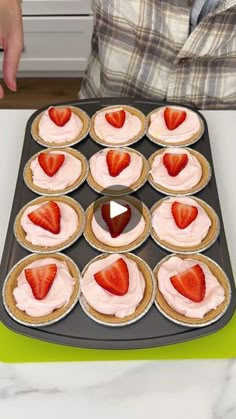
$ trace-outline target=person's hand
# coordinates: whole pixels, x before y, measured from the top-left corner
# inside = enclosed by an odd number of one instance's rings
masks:
[[[23,36],[22,19],[21,4],[20,0],[0,0],[0,46],[3,50],[3,78],[8,88],[13,91],[17,91],[16,80],[16,74],[19,62],[20,57],[23,47]],[[3,88],[0,83],[0,99],[4,97],[4,92]]]

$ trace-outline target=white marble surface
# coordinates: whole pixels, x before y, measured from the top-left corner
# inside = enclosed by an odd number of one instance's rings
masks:
[[[111,418],[117,419],[124,418],[139,419],[153,415],[159,418],[170,419],[236,419],[236,401],[235,397],[236,379],[236,360],[209,360],[207,361],[179,361],[119,362],[36,364],[0,364],[0,419],[49,419],[53,418],[62,419],[69,415],[76,417],[104,419]],[[208,111],[204,112],[208,122],[223,216],[233,268],[236,273],[236,262],[234,258],[236,247],[236,223],[232,223],[236,212],[236,194],[232,195],[234,175],[236,146],[235,141],[235,111]],[[0,112],[1,141],[0,166],[0,188],[1,192],[0,209],[0,258],[1,256],[13,197],[23,141],[25,124],[32,111],[9,111],[5,110]]]

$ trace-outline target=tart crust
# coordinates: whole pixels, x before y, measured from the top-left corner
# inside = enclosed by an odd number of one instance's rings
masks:
[[[66,188],[62,189],[54,190],[42,188],[34,184],[33,180],[32,171],[30,167],[32,161],[36,159],[42,152],[37,153],[29,159],[25,166],[23,175],[25,183],[26,183],[27,187],[37,194],[47,196],[51,195],[56,196],[63,194],[67,194],[73,191],[79,187],[86,179],[88,174],[88,164],[87,160],[83,154],[76,150],[71,148],[64,148],[63,151],[59,148],[60,149],[52,148],[48,148],[46,152],[60,151],[62,153],[64,152],[69,154],[80,160],[81,164],[82,164],[81,173],[77,180],[70,185]]]
[[[179,246],[173,244],[164,240],[160,240],[156,232],[152,226],[151,235],[153,239],[158,245],[166,250],[173,252],[191,254],[191,253],[200,252],[204,251],[214,244],[218,237],[220,232],[220,224],[219,219],[215,211],[204,201],[200,199],[195,197],[190,197],[194,200],[203,208],[209,217],[211,221],[211,225],[208,232],[206,236],[199,245],[187,246],[183,247],[183,245]],[[165,197],[155,203],[151,209],[151,216],[159,205],[160,206],[165,200],[171,197]]]
[[[145,289],[142,301],[138,305],[134,313],[123,318],[119,318],[114,315],[103,314],[94,309],[91,305],[90,306],[81,292],[80,299],[80,303],[85,313],[95,321],[102,324],[110,326],[125,326],[131,324],[135,322],[141,318],[148,312],[152,305],[156,294],[156,282],[154,279],[153,273],[149,266],[139,257],[131,253],[126,253],[124,256],[136,262],[140,271],[141,271],[145,280]],[[108,254],[103,254],[96,257],[85,266],[82,273],[82,278],[91,263],[105,258],[109,256]]]
[[[3,288],[3,299],[4,305],[8,313],[13,319],[22,324],[31,326],[32,327],[37,327],[52,324],[65,317],[73,308],[79,299],[80,289],[80,272],[78,267],[72,259],[65,255],[60,253],[56,253],[52,254],[32,254],[19,261],[10,271],[5,280]],[[64,306],[54,310],[53,312],[45,316],[33,317],[16,307],[16,303],[13,295],[13,291],[17,286],[17,279],[22,271],[30,264],[35,261],[41,259],[45,259],[47,258],[54,258],[67,263],[71,276],[75,279],[75,283],[73,292],[68,303]]]
[[[200,180],[196,185],[191,188],[184,190],[178,189],[180,190],[173,190],[165,187],[155,182],[152,175],[149,174],[148,180],[152,187],[158,191],[166,195],[191,195],[196,193],[200,191],[206,187],[209,182],[211,178],[211,167],[207,159],[200,153],[195,150],[189,148],[185,148],[185,150],[192,154],[198,160],[201,165],[202,169],[202,176]],[[149,165],[149,170],[152,170],[152,165],[156,156],[164,153],[163,149],[158,150],[150,156],[148,161]]]
[[[87,208],[86,213],[86,226],[84,232],[84,236],[85,238],[91,246],[100,251],[108,253],[122,253],[130,251],[135,249],[145,242],[150,234],[151,226],[151,219],[149,209],[142,202],[142,214],[145,220],[145,227],[143,232],[138,238],[128,245],[120,246],[113,246],[107,245],[98,240],[93,231],[91,225],[93,216],[95,211],[103,204],[110,201],[110,197],[102,197],[94,202]],[[127,196],[123,198],[122,197],[122,201],[127,201],[127,204],[131,203],[130,204],[137,208],[140,201],[132,196]]]
[[[36,253],[50,253],[60,251],[72,245],[76,241],[77,241],[82,234],[85,226],[85,218],[84,211],[79,203],[73,199],[69,197],[65,196],[61,196],[55,197],[50,196],[48,197],[39,197],[28,203],[19,211],[15,220],[14,227],[14,231],[15,237],[19,244],[26,249],[32,251]],[[28,206],[47,203],[48,201],[61,202],[65,203],[71,207],[76,211],[78,218],[78,225],[75,231],[72,236],[65,241],[55,246],[43,246],[35,245],[30,242],[26,239],[26,234],[20,223],[21,217]]]
[[[42,116],[45,112],[47,110],[45,110],[38,115],[37,115],[32,124],[31,129],[31,134],[34,140],[44,147],[57,148],[62,148],[71,146],[76,144],[83,140],[88,134],[90,129],[90,119],[87,113],[81,109],[73,106],[69,106],[66,105],[62,106],[55,106],[58,107],[69,107],[73,113],[77,115],[82,121],[83,123],[83,127],[81,132],[76,136],[70,140],[65,142],[65,141],[58,143],[48,142],[40,137],[39,132],[39,123]]]
[[[91,121],[90,135],[93,140],[99,144],[104,146],[107,147],[111,147],[115,148],[116,147],[127,146],[133,144],[137,142],[146,134],[147,126],[146,118],[144,114],[139,110],[136,108],[130,106],[124,105],[120,105],[108,106],[98,111],[92,116]],[[142,127],[139,133],[132,138],[125,141],[114,144],[106,141],[100,138],[96,133],[94,127],[94,122],[97,115],[102,111],[106,111],[108,112],[113,110],[117,108],[121,108],[136,116],[141,120],[142,126]]]
[[[157,290],[155,299],[155,303],[159,311],[166,317],[170,320],[178,324],[185,326],[195,327],[199,327],[206,326],[218,320],[226,311],[230,303],[231,297],[231,288],[229,280],[225,273],[216,262],[209,258],[201,254],[192,254],[191,256],[180,254],[173,254],[167,256],[158,263],[154,269],[154,276],[157,282]],[[206,313],[203,318],[191,318],[177,312],[171,307],[169,305],[162,294],[158,286],[158,272],[162,263],[166,261],[172,256],[177,256],[183,259],[192,259],[205,263],[213,274],[217,279],[224,289],[225,293],[225,299],[215,310],[213,309]]]
[[[128,187],[124,186],[124,188],[122,189],[116,190],[112,189],[112,185],[109,189],[109,187],[105,188],[98,184],[93,177],[90,170],[89,169],[89,173],[87,177],[87,182],[91,188],[97,192],[105,195],[114,196],[121,196],[132,193],[132,192],[136,191],[142,187],[146,182],[148,178],[149,172],[149,166],[147,161],[143,155],[141,153],[134,149],[127,147],[121,147],[121,151],[126,151],[130,154],[135,154],[139,155],[142,159],[143,163],[141,175],[140,175],[139,179]],[[107,151],[112,150],[117,150],[113,148],[108,148]]]

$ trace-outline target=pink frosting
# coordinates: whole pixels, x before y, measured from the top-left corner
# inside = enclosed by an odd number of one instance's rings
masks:
[[[50,118],[47,109],[42,116],[39,122],[39,134],[42,139],[47,142],[52,143],[58,144],[71,141],[81,132],[83,127],[83,123],[81,119],[72,111],[71,117],[69,121],[65,125],[61,127],[55,124]]]
[[[78,225],[78,216],[76,212],[73,208],[66,204],[62,202],[56,201],[60,209],[61,215],[61,219],[60,223],[61,229],[59,234],[54,234],[36,225],[31,221],[27,215],[31,212],[37,209],[44,204],[28,206],[24,212],[21,218],[21,225],[26,233],[26,239],[34,245],[49,247],[55,246],[61,244],[72,236],[76,230]],[[45,201],[46,204],[49,201]]]
[[[32,172],[33,183],[37,186],[41,188],[53,191],[64,189],[71,185],[78,179],[81,174],[82,166],[81,161],[69,153],[56,151],[51,151],[47,154],[64,154],[65,159],[62,165],[56,173],[51,177],[47,175],[41,167],[38,161],[38,157],[34,159],[31,163],[30,167]]]
[[[185,111],[187,115],[185,121],[181,124],[174,130],[169,130],[166,125],[164,117],[164,113],[165,107],[160,108],[156,112],[151,115],[151,122],[148,131],[149,134],[158,139],[167,143],[178,143],[189,139],[200,130],[200,121],[198,115],[194,112],[186,108],[174,106],[170,107],[174,109],[179,109]]]
[[[184,148],[176,148],[168,148],[160,154],[155,157],[152,163],[152,167],[150,172],[155,182],[163,187],[174,190],[174,191],[181,190],[187,190],[195,186],[201,180],[202,174],[202,169],[201,165],[196,157]],[[163,163],[163,158],[166,153],[177,154],[187,154],[188,158],[188,162],[184,169],[175,177],[169,175],[167,170]]]
[[[101,139],[112,144],[121,143],[125,143],[137,135],[141,131],[142,127],[142,123],[140,119],[135,115],[133,115],[129,112],[125,111],[126,116],[124,124],[122,128],[116,128],[109,124],[105,118],[105,114],[109,112],[122,110],[123,109],[118,107],[112,109],[99,112],[95,118],[94,123],[94,129],[97,136]]]
[[[97,238],[99,240],[103,243],[110,246],[124,246],[129,244],[136,240],[143,232],[145,228],[145,220],[143,216],[140,217],[140,212],[132,205],[128,201],[116,200],[120,205],[129,205],[131,209],[131,218],[129,222],[123,231],[119,236],[115,238],[111,237],[109,230],[105,222],[102,217],[101,208],[98,208],[96,212],[96,216],[97,217],[93,216],[91,226],[94,234]],[[134,227],[130,231],[130,226],[131,222]]]
[[[176,256],[172,256],[167,261],[162,263],[158,272],[158,282],[160,290],[168,304],[177,312],[191,318],[203,318],[206,313],[213,309],[215,309],[225,300],[225,293],[223,288],[205,263],[190,258],[186,259],[182,259]],[[205,273],[206,289],[205,298],[200,302],[194,302],[180,294],[171,283],[170,278],[171,277],[191,268],[198,263]]]
[[[106,160],[106,156],[109,150],[104,149],[100,151],[93,155],[90,159],[90,169],[92,176],[97,183],[104,188],[109,187],[113,185],[120,185],[129,187],[130,186],[139,179],[142,171],[143,163],[142,158],[138,154],[134,153],[130,153],[131,158],[130,163],[118,176],[114,177],[110,176]],[[127,150],[123,150],[123,151],[127,152]]]
[[[125,256],[117,254],[112,254],[105,258],[91,263],[81,281],[81,289],[85,298],[90,305],[99,312],[103,314],[114,315],[117,317],[122,318],[135,312],[135,309],[143,298],[145,287],[145,280],[135,261],[132,260]],[[118,259],[121,258],[126,262],[129,273],[129,286],[127,294],[121,296],[113,295],[98,285],[94,278],[94,274],[107,267]]]
[[[171,197],[164,200],[154,211],[152,215],[152,225],[156,233],[160,239],[166,241],[171,244],[184,247],[196,245],[200,244],[207,234],[209,229],[211,225],[211,221],[209,217],[205,211],[194,199],[187,197]],[[195,206],[198,210],[198,214],[196,218],[189,226],[184,229],[180,229],[176,224],[171,210],[172,205],[175,201],[189,205]]]
[[[52,285],[46,297],[42,300],[36,300],[30,286],[26,279],[24,269],[17,279],[17,287],[12,291],[15,299],[17,308],[25,312],[32,317],[38,317],[47,315],[51,313],[56,309],[65,306],[69,301],[74,289],[75,280],[70,273],[66,262],[53,258],[46,258],[37,260],[28,265],[25,269],[33,268],[43,266],[50,264],[57,264],[57,272]]]

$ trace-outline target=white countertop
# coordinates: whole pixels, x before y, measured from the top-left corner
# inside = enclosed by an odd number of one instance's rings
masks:
[[[167,419],[235,419],[236,415],[235,389],[236,383],[236,360],[214,360],[210,361],[154,361],[78,363],[38,364],[0,364],[0,419],[42,419],[61,419],[71,413],[74,417],[110,419],[126,418],[137,419],[153,415]],[[235,123],[236,111],[203,111],[208,123],[219,194],[227,240],[234,274],[236,273],[236,224],[235,220],[236,208],[236,195],[233,191],[236,146],[235,141]],[[1,141],[0,168],[0,260],[2,253],[14,193],[24,136],[26,122],[33,110],[0,110]]]

